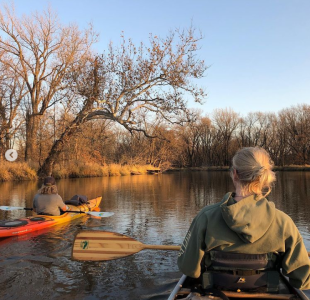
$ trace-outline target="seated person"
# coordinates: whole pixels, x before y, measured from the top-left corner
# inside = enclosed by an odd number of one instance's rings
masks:
[[[289,277],[290,283],[297,289],[310,289],[310,261],[301,234],[291,218],[283,212],[275,208],[275,204],[265,197],[271,192],[272,184],[276,179],[275,174],[272,170],[273,164],[269,155],[262,147],[247,147],[239,150],[233,158],[230,174],[235,190],[226,194],[221,202],[203,208],[193,221],[185,238],[178,257],[178,267],[187,276],[198,278],[201,274],[201,265],[209,270],[212,265],[212,252],[215,250],[230,254],[238,253],[245,254],[257,254],[280,253],[282,273]]]
[[[58,192],[55,179],[50,176],[45,178],[43,184],[41,188],[34,197],[33,202],[33,207],[35,212],[40,215],[46,215],[59,216],[63,212],[69,210],[69,208],[63,201],[61,197]]]

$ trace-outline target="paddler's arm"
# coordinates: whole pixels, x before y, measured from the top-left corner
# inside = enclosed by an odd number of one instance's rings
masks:
[[[60,196],[58,194],[58,200],[57,198],[58,203],[57,203],[60,210],[64,212],[70,210],[70,207],[65,204]]]
[[[198,214],[192,223],[182,245],[179,253],[178,262],[178,266],[181,272],[186,275],[195,278],[199,278],[201,271],[201,261],[205,253],[205,236],[206,230],[205,225],[206,227],[207,222],[203,214]]]
[[[69,211],[70,209],[70,207],[66,205],[60,209],[65,212],[65,211]]]
[[[293,234],[285,241],[285,252],[282,259],[282,273],[288,277],[291,284],[296,288],[304,290],[305,289],[310,289],[310,262],[307,251],[302,238],[295,224],[290,226],[296,227],[292,230]]]

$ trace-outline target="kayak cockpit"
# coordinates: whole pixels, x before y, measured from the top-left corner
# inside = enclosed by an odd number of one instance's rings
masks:
[[[183,276],[178,283],[168,299],[169,300],[216,300],[239,299],[267,299],[290,300],[309,300],[307,296],[303,292],[292,287],[284,276],[280,273],[279,291],[275,293],[263,292],[255,291],[233,291],[214,289],[203,289],[202,284],[200,279],[196,279],[188,277],[184,275]]]

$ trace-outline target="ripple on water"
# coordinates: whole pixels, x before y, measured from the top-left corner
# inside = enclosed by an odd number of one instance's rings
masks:
[[[0,299],[49,299],[76,300],[111,299],[134,300],[138,299],[149,300],[165,300],[181,276],[176,265],[177,255],[175,251],[144,250],[134,255],[118,260],[103,262],[81,262],[71,260],[71,248],[75,234],[80,230],[105,230],[117,232],[130,236],[145,244],[180,245],[195,215],[206,205],[218,202],[232,185],[227,172],[200,172],[176,174],[164,174],[157,176],[125,176],[118,178],[92,178],[59,180],[58,185],[61,196],[67,200],[75,194],[86,194],[89,198],[102,195],[101,211],[111,211],[116,214],[111,218],[93,219],[86,216],[70,223],[53,227],[45,231],[7,239],[0,241]],[[310,195],[307,186],[306,173],[280,172],[278,180],[270,199],[275,202],[277,207],[291,216],[300,230],[308,250],[310,250],[310,215],[308,211]],[[28,183],[11,183],[5,186],[0,183],[1,205],[30,206],[36,188]],[[15,218],[8,212],[0,212],[0,218]],[[19,216],[25,216],[29,212],[19,212]]]

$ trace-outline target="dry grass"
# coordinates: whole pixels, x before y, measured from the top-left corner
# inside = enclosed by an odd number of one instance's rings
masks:
[[[0,181],[12,181],[29,180],[33,180],[37,179],[36,171],[34,169],[30,168],[28,164],[27,163],[11,162],[1,162],[0,167]]]
[[[149,169],[149,165],[134,165],[133,167],[132,165],[132,170],[135,171],[136,171],[142,174],[146,174],[148,169]]]
[[[132,165],[127,165],[113,164],[102,166],[98,164],[94,163],[86,163],[78,161],[73,161],[67,164],[65,168],[58,165],[54,167],[53,174],[54,178],[68,178],[91,177],[96,177],[119,176],[125,176],[133,174],[147,174],[147,169],[151,168],[147,165],[142,166]]]
[[[53,171],[53,176],[56,178],[70,178],[91,177],[100,177],[107,176],[109,175],[108,170],[108,168],[95,163],[86,163],[78,161],[72,161],[69,163],[64,167],[65,166],[56,165]]]
[[[121,167],[121,165],[116,164],[112,164],[108,166],[109,172],[109,176],[119,176],[121,175],[120,171]]]
[[[112,164],[104,166],[94,163],[89,163],[78,161],[71,161],[64,166],[60,165],[55,165],[52,175],[56,178],[71,178],[94,177],[121,176],[144,174],[146,174],[148,169],[157,169],[149,165],[128,165]],[[2,162],[0,166],[0,181],[25,180],[37,180],[36,170],[32,168],[31,169],[27,163],[18,163]]]
[[[128,165],[123,165],[125,166],[121,166],[119,171],[122,176],[131,175],[131,167]]]

